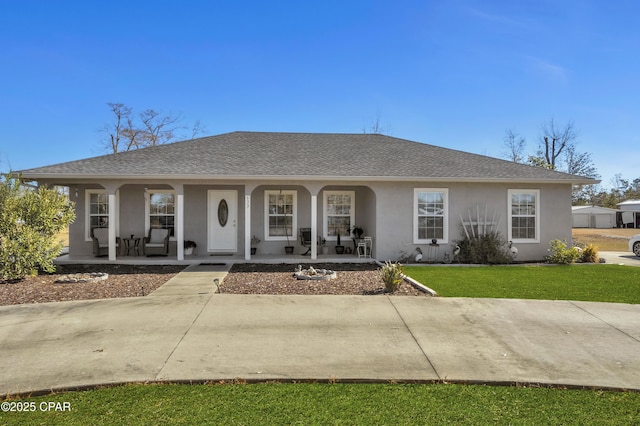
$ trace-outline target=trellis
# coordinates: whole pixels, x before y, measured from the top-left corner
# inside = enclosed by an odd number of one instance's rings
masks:
[[[490,233],[495,233],[499,230],[502,220],[502,213],[498,216],[496,221],[497,212],[494,209],[489,220],[488,206],[484,205],[484,216],[481,216],[481,210],[479,205],[476,205],[475,220],[472,217],[472,209],[467,209],[468,221],[461,213],[459,216],[465,234],[468,239],[481,237]]]

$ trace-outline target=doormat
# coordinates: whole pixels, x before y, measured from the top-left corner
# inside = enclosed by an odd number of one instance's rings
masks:
[[[211,256],[233,256],[233,253],[213,253],[211,254],[209,255]]]
[[[226,266],[226,264],[224,263],[199,263],[199,266]]]

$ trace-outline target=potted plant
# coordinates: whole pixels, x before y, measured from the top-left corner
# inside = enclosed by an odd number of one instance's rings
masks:
[[[185,240],[183,245],[184,249],[184,254],[187,255],[192,255],[193,253],[193,249],[197,247],[197,244],[193,241],[189,240]]]
[[[355,224],[352,228],[352,233],[355,238],[361,238],[364,232],[363,228],[356,225]]]
[[[322,237],[321,242],[321,246],[322,254],[325,255],[329,254],[329,248],[326,243],[327,243],[326,239]]]
[[[290,245],[290,242],[288,232],[288,228],[285,223],[284,228],[285,226],[285,232],[287,241],[287,245],[285,247],[285,253],[288,254],[293,254],[294,248],[294,246]]]
[[[341,239],[340,232],[338,232],[337,238],[337,242],[335,247],[336,253],[337,254],[343,254],[345,249],[346,248],[342,245],[341,244]]]
[[[255,255],[257,251],[257,245],[262,241],[255,235],[253,235],[251,239],[251,255]]]

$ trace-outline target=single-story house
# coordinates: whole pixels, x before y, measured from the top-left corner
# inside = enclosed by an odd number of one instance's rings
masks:
[[[616,216],[618,210],[603,207],[593,206],[572,206],[573,228],[613,228],[617,227]]]
[[[183,242],[190,239],[198,244],[193,256],[235,255],[237,259],[251,260],[252,238],[260,239],[259,256],[283,256],[285,245],[295,245],[297,250],[308,250],[300,246],[300,229],[310,229],[310,249],[310,259],[322,258],[322,244],[334,247],[340,235],[342,245],[352,246],[350,231],[354,226],[364,229],[374,257],[381,260],[396,259],[403,253],[433,249],[433,260],[442,260],[449,256],[458,240],[474,226],[476,230],[497,229],[518,248],[518,260],[540,260],[546,255],[550,239],[571,239],[571,186],[598,182],[584,177],[378,134],[344,134],[234,132],[20,171],[23,178],[44,185],[69,186],[69,195],[76,205],[77,219],[70,229],[69,257],[78,259],[92,255],[92,237],[96,227],[108,238],[106,253],[111,262],[124,254],[116,245],[130,236],[147,236],[151,228],[168,229],[169,255],[178,261],[185,260]]]
[[[620,210],[621,210],[620,219],[621,226],[628,228],[640,228],[640,200],[630,199],[617,204]]]

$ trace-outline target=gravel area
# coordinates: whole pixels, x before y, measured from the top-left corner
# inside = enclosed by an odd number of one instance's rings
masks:
[[[286,264],[235,264],[228,275],[220,285],[219,293],[242,294],[334,295],[385,295],[384,286],[378,271],[379,267],[375,264],[359,264],[323,264],[301,265],[305,269],[312,265],[315,269],[328,269],[336,271],[337,275],[336,279],[325,281],[299,280],[293,277],[296,265]],[[427,294],[404,282],[394,295],[415,296],[426,296]]]
[[[8,305],[62,301],[127,297],[131,297],[147,295],[165,283],[179,272],[183,270],[186,266],[172,266],[155,265],[151,266],[129,265],[60,265],[56,274],[44,274],[33,277],[29,277],[17,282],[0,282],[0,305]],[[108,273],[108,279],[91,282],[67,282],[63,283],[55,282],[71,274],[88,274],[97,272]]]
[[[56,274],[45,274],[15,282],[0,282],[0,305],[9,305],[77,300],[143,296],[153,292],[186,267],[184,266],[166,265],[60,265]],[[312,264],[315,269],[330,269],[337,272],[337,278],[329,281],[298,280],[292,276],[296,265],[286,264],[235,264],[220,286],[220,292],[236,294],[329,295],[379,295],[386,294],[376,264]],[[93,273],[108,273],[108,279],[91,282],[56,282],[69,278],[70,274],[79,274],[88,276]],[[427,295],[406,283],[403,283],[400,289],[392,295],[421,296]],[[311,265],[302,265],[305,269]]]

